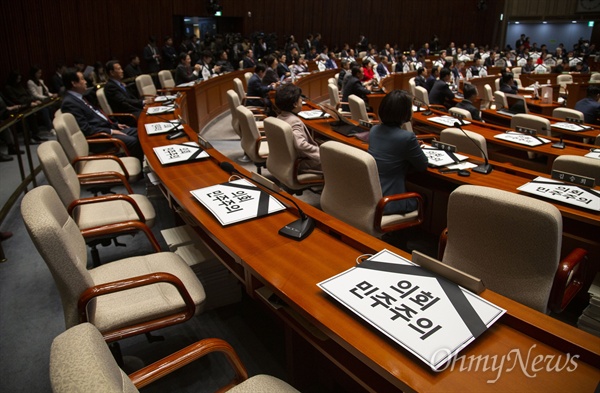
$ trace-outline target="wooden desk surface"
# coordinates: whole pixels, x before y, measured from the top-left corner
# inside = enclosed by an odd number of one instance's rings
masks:
[[[312,328],[325,335],[327,340],[306,332],[305,339],[361,384],[367,391],[393,391],[392,387],[405,391],[509,391],[517,388],[527,391],[594,391],[600,380],[600,339],[523,306],[488,290],[482,293],[483,297],[508,310],[506,315],[460,354],[459,363],[440,372],[433,372],[410,354],[353,315],[318,289],[317,283],[351,267],[359,255],[387,248],[403,256],[408,254],[331,217],[317,209],[298,201],[301,208],[318,222],[317,228],[306,240],[297,242],[276,234],[279,228],[298,217],[290,210],[250,221],[224,227],[190,194],[191,190],[226,181],[229,176],[220,169],[218,163],[229,160],[214,149],[210,149],[211,158],[187,164],[161,166],[151,148],[185,140],[167,141],[164,135],[147,136],[142,125],[153,120],[141,115],[139,122],[140,139],[150,165],[161,180],[161,186],[175,209],[197,226],[197,231],[226,266],[244,283],[249,294],[256,296],[254,289],[265,286],[281,297],[293,312],[305,319]],[[545,366],[548,358],[573,367],[549,371],[532,362],[540,356]],[[276,313],[293,325],[298,323],[285,308]],[[492,355],[505,362],[491,370]],[[523,358],[524,370],[516,363],[517,353]],[[488,360],[488,366],[476,365],[477,359]],[[195,133],[185,125],[190,140],[195,138]],[[474,361],[468,371],[469,357]],[[461,370],[460,358],[465,362]]]

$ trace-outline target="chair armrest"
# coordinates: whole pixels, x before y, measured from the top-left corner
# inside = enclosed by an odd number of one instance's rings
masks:
[[[130,152],[125,144],[122,140],[116,138],[112,138],[109,134],[101,133],[92,136],[86,137],[88,144],[99,144],[106,143],[114,145],[118,151],[122,150],[126,156],[130,156]]]
[[[145,234],[152,246],[155,252],[162,252],[161,248],[156,238],[149,227],[145,223],[138,221],[128,221],[80,230],[80,232],[84,238],[88,239],[111,236],[115,236],[128,233],[141,231]]]
[[[113,180],[121,182],[124,185],[130,195],[134,193],[129,182],[126,177],[122,174],[114,171],[103,171],[105,172],[100,172],[85,174],[78,174],[77,176],[79,180],[82,185],[100,184],[113,183],[109,180],[112,178],[116,178]]]
[[[559,264],[554,280],[550,296],[549,307],[554,312],[562,312],[570,302],[577,294],[583,286],[584,282],[585,271],[587,263],[587,251],[581,248],[575,248],[571,253],[566,256]]]
[[[448,112],[448,110],[445,106],[437,104],[430,104],[429,107],[430,109],[434,109],[439,110],[444,112]]]
[[[133,325],[124,327],[107,332],[101,332],[106,342],[110,342],[159,329],[186,321],[194,316],[196,308],[195,304],[189,293],[179,278],[172,274],[163,272],[157,272],[149,274],[124,279],[94,286],[87,289],[80,295],[78,302],[78,310],[80,323],[87,322],[87,306],[90,301],[96,297],[126,290],[159,283],[167,283],[175,286],[185,303],[185,309],[182,311],[177,311],[169,315]]]
[[[383,197],[378,203],[376,207],[374,221],[374,227],[378,230],[384,232],[389,232],[398,230],[412,226],[421,224],[423,221],[423,206],[424,202],[422,197],[420,194],[413,192],[402,193]],[[381,225],[383,215],[383,211],[386,205],[391,202],[412,198],[416,199],[418,207],[417,206],[418,213],[417,217],[414,221],[410,221],[403,223],[386,227],[384,229]]]
[[[120,200],[128,202],[132,207],[135,211],[139,218],[141,222],[145,222],[145,218],[140,208],[134,199],[128,195],[120,194],[116,194],[114,195],[109,195],[93,197],[77,199],[71,202],[67,209],[68,209],[68,214],[72,216],[73,210],[78,206],[87,204],[100,203],[109,201],[113,201]]]
[[[447,245],[448,234],[448,230],[446,227],[442,232],[439,239],[438,246],[438,255],[437,260],[442,261],[446,245]]]
[[[129,113],[117,113],[113,112],[109,117],[115,117],[120,118],[118,117],[125,118],[130,118],[137,123],[137,119],[133,114]]]
[[[416,136],[417,140],[434,140],[438,138],[439,136],[439,134],[419,134],[417,135]]]
[[[226,386],[221,388],[219,392],[226,391],[230,389],[234,386],[248,379],[248,374],[241,360],[233,348],[226,341],[216,338],[208,338],[199,341],[184,348],[129,375],[129,377],[135,386],[140,389],[170,373],[183,367],[211,353],[216,352],[223,353],[233,368],[235,373],[233,380]]]
[[[262,134],[256,139],[255,146],[255,152],[256,156],[260,156],[259,152],[260,148],[262,142],[266,142],[267,140],[266,136],[259,132],[259,134]]]
[[[120,158],[114,155],[107,155],[103,154],[101,155],[87,156],[83,156],[77,157],[73,160],[72,165],[74,165],[79,162],[82,161],[105,160],[107,160],[106,159],[115,161],[118,163],[126,178],[130,178],[127,170],[125,166]]]

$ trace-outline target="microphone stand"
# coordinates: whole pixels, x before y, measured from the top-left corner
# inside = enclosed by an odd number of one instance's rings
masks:
[[[475,141],[463,130],[462,125],[462,120],[459,119],[459,121],[454,123],[454,127],[455,127],[462,131],[465,136],[481,151],[484,158],[485,162],[472,169],[473,172],[484,174],[488,174],[492,172],[493,168],[489,163],[487,155]]]
[[[268,192],[273,192],[291,202],[296,208],[300,217],[300,218],[286,225],[277,232],[283,236],[299,241],[307,237],[313,230],[316,224],[313,218],[306,215],[297,204],[294,200],[282,194],[276,185],[267,179],[257,174],[253,173],[257,178],[253,177],[251,178],[240,172],[229,162],[220,162],[220,168],[231,174],[235,174],[247,179]]]

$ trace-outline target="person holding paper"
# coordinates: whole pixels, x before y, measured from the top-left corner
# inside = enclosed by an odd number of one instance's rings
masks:
[[[405,178],[408,173],[426,171],[428,164],[428,160],[413,132],[401,128],[403,124],[409,122],[412,116],[412,98],[407,92],[400,90],[394,90],[385,96],[380,104],[379,115],[381,123],[373,127],[370,132],[368,152],[374,157],[377,165],[383,196],[406,193]],[[417,208],[417,202],[413,199],[407,199],[388,203],[384,210],[384,214],[402,213],[413,211]]]
[[[276,93],[275,100],[276,105],[281,111],[277,118],[286,122],[291,126],[294,138],[294,146],[298,156],[302,158],[298,168],[299,173],[304,173],[309,172],[313,173],[322,171],[318,144],[313,139],[306,126],[297,115],[302,109],[302,90],[298,87],[292,84],[288,84],[279,88]]]
[[[193,68],[191,66],[191,58],[189,54],[182,52],[179,56],[180,62],[176,68],[175,77],[175,81],[177,85],[190,82],[195,81],[199,78],[201,67],[199,64],[195,64]]]

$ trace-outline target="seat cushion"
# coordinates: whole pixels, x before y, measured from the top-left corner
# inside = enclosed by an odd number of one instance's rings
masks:
[[[227,391],[229,393],[270,393],[274,392],[281,393],[298,393],[300,392],[286,383],[274,377],[267,375],[256,375]]]
[[[383,215],[381,224],[382,228],[389,226],[398,224],[416,219],[418,215],[418,211],[417,210],[409,212],[405,214],[397,214]]]
[[[139,216],[129,202],[120,200],[95,203],[80,206],[76,211],[75,219],[80,229],[86,229],[126,221],[139,220]],[[133,198],[140,208],[146,220],[146,223],[149,227],[153,227],[156,216],[155,210],[148,198],[143,195],[137,194],[128,195]]]
[[[117,161],[110,159],[102,159],[100,160],[82,161],[77,164],[76,170],[78,174],[88,174],[109,171],[123,174],[121,167]],[[132,182],[137,181],[141,176],[141,164],[139,159],[135,157],[120,157],[129,175],[129,181]]]
[[[184,302],[174,286],[167,283],[160,283],[132,289],[98,297],[95,303],[95,307],[88,307],[89,320],[102,332],[126,326],[167,315],[174,311],[184,310]],[[173,274],[181,280],[190,294],[196,305],[196,312],[201,311],[205,301],[205,295],[204,288],[191,268],[176,254],[169,252],[163,252],[144,256],[128,258],[105,264],[89,271],[95,285],[143,275],[156,272],[164,272]]]

